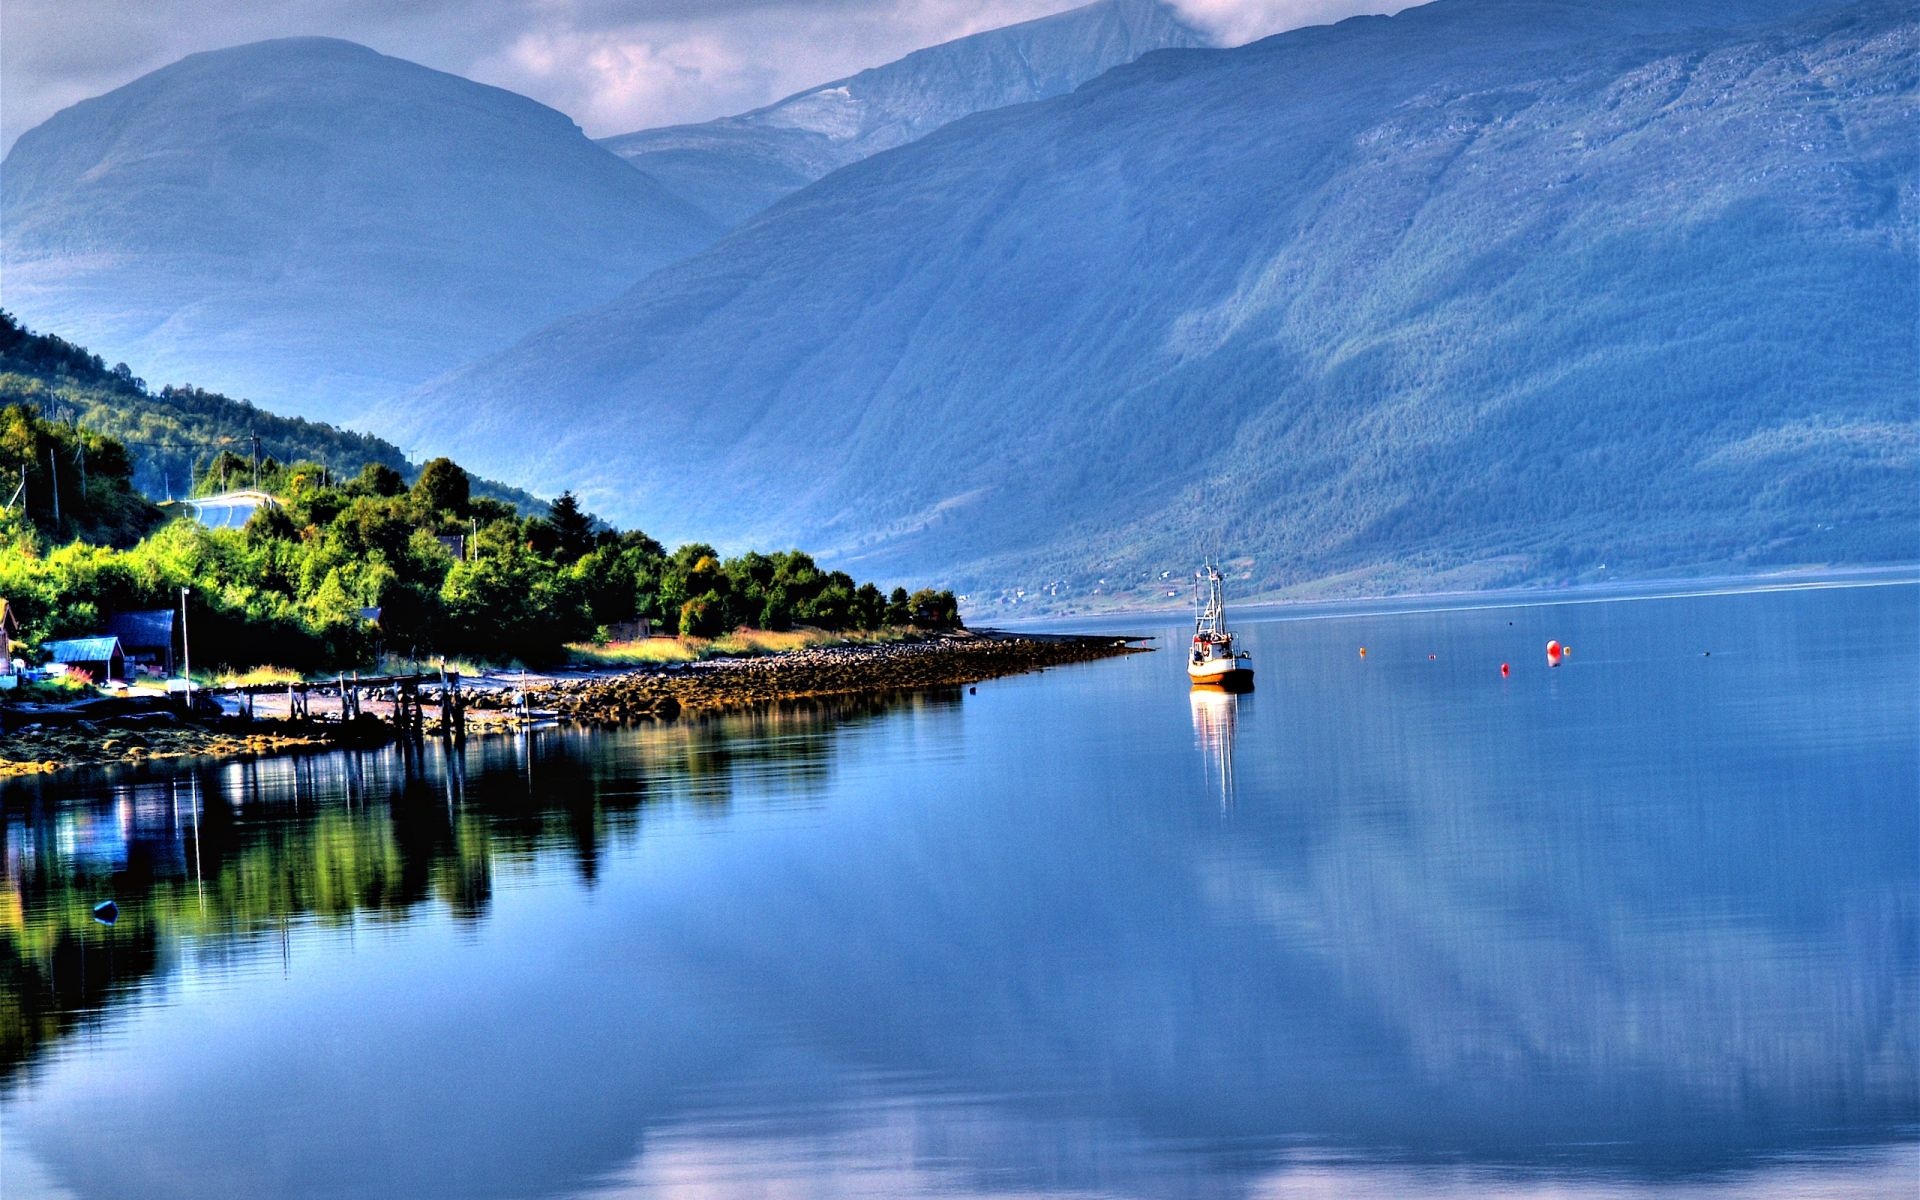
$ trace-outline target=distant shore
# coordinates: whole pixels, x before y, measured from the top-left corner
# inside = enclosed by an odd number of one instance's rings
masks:
[[[1636,578],[1477,589],[1420,591],[1351,595],[1265,593],[1242,597],[1229,590],[1230,609],[1235,619],[1359,615],[1486,607],[1518,607],[1613,600],[1661,599],[1798,588],[1878,586],[1920,583],[1920,562],[1885,565],[1795,569],[1760,573]],[[1104,607],[1054,608],[1030,613],[998,612],[991,619],[1017,634],[1070,626],[1096,633],[1103,627],[1140,626],[1143,622],[1192,621],[1191,580],[1180,580],[1183,598]]]
[[[603,726],[741,709],[778,701],[964,685],[1050,667],[1097,660],[1145,650],[1133,636],[981,631],[933,635],[897,642],[812,648],[767,655],[617,669],[491,675],[463,682],[469,732],[478,735],[523,727],[529,719]],[[150,714],[122,719],[57,719],[54,713],[8,713],[0,741],[0,778],[51,772],[73,767],[193,757],[251,756],[390,740],[394,732],[369,705],[370,715],[349,723],[326,719],[178,719]],[[438,735],[440,716],[429,704],[427,735]]]

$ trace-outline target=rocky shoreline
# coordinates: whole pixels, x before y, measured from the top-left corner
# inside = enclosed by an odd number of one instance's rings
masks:
[[[609,677],[562,681],[526,691],[527,704],[561,719],[591,723],[670,718],[683,713],[721,711],[775,701],[968,684],[1013,674],[1144,651],[1136,639],[1082,636],[983,634],[948,635],[913,641],[809,649],[758,657],[711,660],[624,673]]]
[[[339,727],[328,728],[314,722],[256,722],[243,729],[229,723],[183,723],[161,727],[123,728],[108,722],[90,729],[31,726],[0,736],[0,778],[42,774],[74,767],[128,763],[188,757],[223,757],[270,754],[305,748],[324,748],[342,744]]]
[[[1145,651],[1138,638],[963,631],[897,642],[805,649],[770,655],[645,667],[573,678],[541,677],[515,689],[496,683],[468,691],[467,729],[476,734],[522,727],[529,718],[607,725],[741,709],[773,702],[963,685],[1014,674]],[[150,716],[92,720],[21,719],[14,714],[0,737],[0,778],[50,772],[73,767],[199,756],[225,757],[382,742],[394,736],[392,727],[370,716],[344,724],[336,720],[192,720]],[[428,720],[427,733],[438,732],[437,714]]]

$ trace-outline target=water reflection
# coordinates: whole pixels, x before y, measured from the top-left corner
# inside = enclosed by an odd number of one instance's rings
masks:
[[[1233,755],[1240,703],[1251,703],[1250,693],[1245,695],[1211,689],[1195,688],[1189,694],[1195,741],[1202,757],[1204,778],[1209,791],[1217,795],[1223,814],[1232,809],[1236,796]]]
[[[914,695],[793,702],[744,714],[643,729],[616,741],[568,728],[473,741],[463,752],[433,744],[168,767],[164,764],[16,781],[0,797],[0,1083],[16,1074],[58,1035],[136,988],[161,965],[161,937],[250,943],[285,932],[289,918],[340,926],[362,916],[401,920],[427,904],[458,922],[475,923],[488,914],[498,865],[567,859],[590,886],[610,842],[636,834],[647,807],[681,801],[721,811],[738,792],[776,789],[788,804],[816,799],[827,781],[835,732],[903,706],[932,713],[958,704],[957,688]],[[120,916],[110,928],[93,919],[93,905],[112,897]]]
[[[27,1001],[70,1022],[43,1032],[0,1103],[10,1182],[37,1176],[81,1195],[553,1196],[1002,1193],[1116,1195],[1866,1193],[1911,1174],[1920,1100],[1920,707],[1915,593],[1714,601],[1697,608],[1490,613],[1246,627],[1264,671],[1260,706],[1195,707],[1176,660],[1150,655],[984,685],[977,696],[905,704],[841,721],[774,714],[740,723],[477,743],[459,763],[343,755],[195,772],[170,793],[161,774],[114,776],[75,796],[7,797],[8,881],[26,934],[43,938],[66,914],[87,963],[45,966]],[[1582,648],[1559,672],[1494,669],[1550,634]],[[86,903],[126,881],[121,926],[86,922]],[[110,1095],[118,1138],[97,1137],[99,1104]]]

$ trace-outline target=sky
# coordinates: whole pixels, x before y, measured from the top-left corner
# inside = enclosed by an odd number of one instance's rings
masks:
[[[741,112],[941,41],[1079,6],[1087,0],[137,0],[6,0],[0,7],[0,141],[9,149],[17,136],[73,102],[106,92],[193,52],[283,36],[326,35],[360,42],[384,53],[520,92],[567,113],[595,138]],[[1406,6],[1404,0],[1168,0],[1186,19],[1224,44],[1238,44],[1284,28]]]

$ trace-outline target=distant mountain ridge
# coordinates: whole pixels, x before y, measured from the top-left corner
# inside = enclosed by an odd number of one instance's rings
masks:
[[[58,330],[109,358],[137,362],[154,375],[262,398],[302,414],[338,421],[567,312],[610,298],[648,271],[706,245],[719,229],[653,180],[587,139],[568,117],[531,100],[332,39],[298,37],[197,54],[58,114],[20,137],[0,168],[6,305],[29,324]]]
[[[409,405],[408,432],[537,488],[580,487],[596,509],[670,537],[692,527],[726,541],[827,543],[877,570],[919,572],[978,589],[1065,582],[1068,594],[1146,589],[1161,569],[1208,553],[1233,560],[1241,593],[1306,584],[1345,590],[1498,584],[1613,572],[1920,557],[1917,429],[1915,11],[1903,3],[1570,3],[1563,0],[1439,0],[1402,14],[1286,33],[1237,50],[1151,56],[1059,98],[973,116],[836,173],[600,310],[569,318],[421,391]],[[528,410],[567,414],[537,447],[506,436]]]
[[[1099,0],[1092,4],[1047,17],[978,33],[911,53],[897,61],[815,87],[752,112],[703,123],[646,130],[601,140],[602,144],[647,171],[720,223],[731,226],[835,169],[914,140],[962,116],[1064,93],[1112,68],[1156,50],[1207,45],[1206,39],[1158,0]]]

